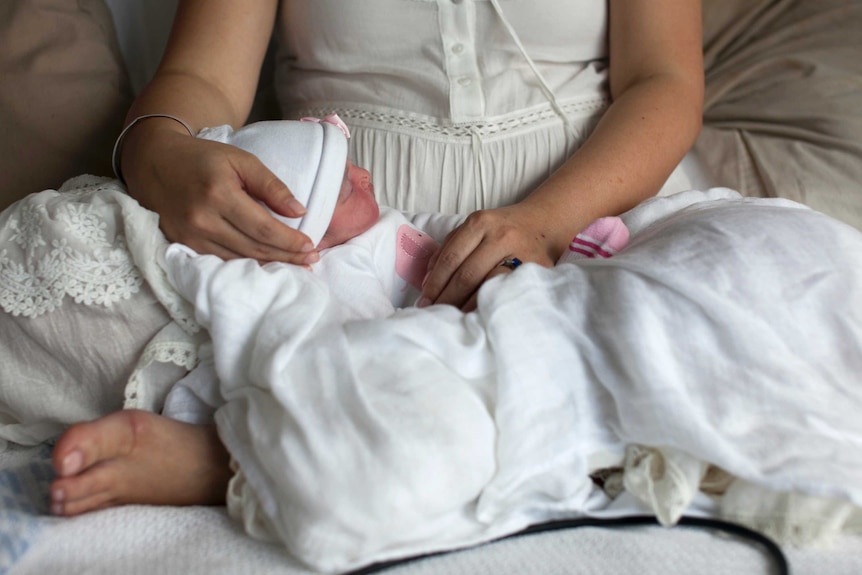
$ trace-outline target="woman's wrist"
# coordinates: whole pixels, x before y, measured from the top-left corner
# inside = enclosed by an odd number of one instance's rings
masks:
[[[578,189],[576,183],[562,181],[558,176],[547,181],[541,185],[529,196],[520,202],[533,220],[540,223],[541,234],[548,251],[549,257],[554,261],[567,250],[573,238],[597,218],[606,215],[596,204],[588,194],[572,192],[571,188]]]
[[[168,114],[154,113],[139,116],[132,120],[123,130],[118,137],[113,148],[112,165],[115,175],[120,182],[126,183],[123,173],[122,164],[123,152],[128,146],[129,141],[142,136],[143,124],[151,124],[150,130],[168,130],[189,135],[195,137],[191,126],[179,117]]]

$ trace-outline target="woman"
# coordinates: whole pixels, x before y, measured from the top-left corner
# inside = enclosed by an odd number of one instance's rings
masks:
[[[182,0],[161,68],[130,109],[128,121],[150,114],[171,115],[140,120],[124,135],[119,162],[130,194],[158,214],[167,238],[224,258],[245,257],[303,264],[319,259],[308,238],[278,223],[256,199],[289,218],[304,212],[289,190],[251,155],[225,145],[189,137],[189,132],[220,124],[242,125],[248,117],[272,28],[281,40],[276,83],[285,116],[337,112],[350,125],[352,159],[372,172],[382,202],[404,210],[472,212],[432,260],[423,286],[423,302],[472,307],[477,287],[507,258],[551,266],[576,234],[599,217],[618,214],[657,193],[692,144],[700,129],[703,86],[699,1],[671,0],[426,1],[370,0],[361,4],[334,0],[237,3],[230,0]],[[224,502],[229,460],[212,427],[187,425],[142,412],[119,412],[97,421],[72,427],[57,443],[53,459],[60,479],[52,487],[52,511],[67,515],[128,502],[180,504]]]

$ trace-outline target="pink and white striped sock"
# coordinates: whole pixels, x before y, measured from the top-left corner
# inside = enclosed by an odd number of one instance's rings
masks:
[[[564,263],[576,261],[581,259],[604,258],[612,257],[627,245],[629,238],[629,231],[624,222],[618,217],[602,217],[591,224],[573,239],[567,251],[562,255],[557,263]]]

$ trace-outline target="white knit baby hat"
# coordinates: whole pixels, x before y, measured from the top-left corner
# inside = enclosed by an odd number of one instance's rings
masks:
[[[345,124],[334,114],[322,120],[315,118],[305,118],[300,121],[266,121],[253,123],[236,130],[227,125],[203,129],[197,137],[233,145],[253,154],[289,188],[297,200],[305,206],[307,213],[302,218],[287,218],[270,211],[279,220],[287,225],[304,233],[317,246],[328,227],[334,211],[344,176],[348,150],[347,145],[348,132]]]

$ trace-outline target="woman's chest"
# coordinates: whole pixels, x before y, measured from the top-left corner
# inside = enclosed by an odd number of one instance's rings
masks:
[[[508,22],[533,59],[550,62],[586,61],[604,57],[606,53],[607,3],[603,0],[498,0],[497,6],[489,0],[307,0],[282,0],[279,29],[288,52],[301,61],[328,60],[334,57],[349,60],[360,57],[395,58],[402,57],[433,56],[441,51],[451,51],[455,55],[471,48],[490,53],[513,53],[517,50],[506,27]]]

